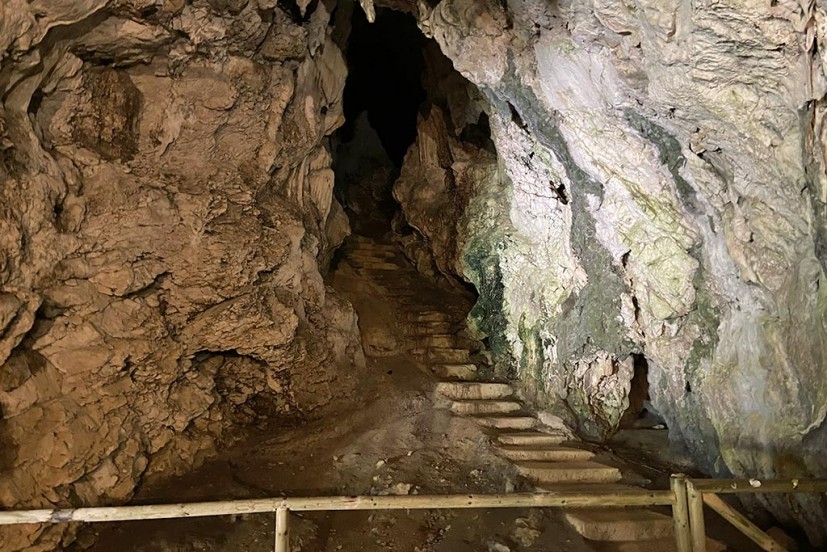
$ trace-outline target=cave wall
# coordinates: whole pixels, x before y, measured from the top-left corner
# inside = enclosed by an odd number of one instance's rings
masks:
[[[636,358],[645,358],[652,404],[667,422],[673,443],[688,450],[706,473],[758,477],[825,476],[827,397],[827,337],[824,234],[825,220],[823,32],[826,14],[818,2],[728,0],[724,2],[655,1],[442,0],[432,9],[420,4],[420,28],[434,38],[458,71],[484,94],[497,158],[476,156],[481,168],[464,187],[453,184],[468,177],[460,152],[468,150],[445,114],[435,109],[421,118],[417,142],[408,155],[394,193],[411,223],[431,242],[438,266],[474,283],[481,298],[469,320],[537,404],[564,416],[584,434],[601,440],[615,432],[627,407]],[[783,520],[804,523],[814,540],[825,539],[825,507],[818,497],[800,497],[792,502],[767,498],[765,504]],[[455,223],[441,230],[427,222],[441,218]]]
[[[343,123],[342,96],[347,66],[328,25],[335,2],[319,2],[311,12],[295,4],[283,9],[273,0],[97,0],[45,1],[11,0],[0,4],[0,286],[0,508],[100,505],[125,501],[144,477],[187,469],[234,438],[233,425],[243,423],[296,423],[351,393],[362,358],[354,311],[324,285],[320,271],[349,231],[347,218],[332,196],[333,175],[326,137]],[[0,530],[0,550],[53,550],[66,527],[18,527]]]

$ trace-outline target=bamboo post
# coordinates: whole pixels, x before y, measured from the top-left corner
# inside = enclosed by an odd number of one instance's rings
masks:
[[[692,552],[706,552],[706,539],[703,504],[703,494],[696,489],[692,480],[687,478],[686,483],[686,490],[688,505],[692,544]]]
[[[778,543],[744,516],[732,508],[716,495],[712,494],[703,494],[702,497],[703,502],[723,517],[764,550],[770,552],[786,552],[786,549]]]
[[[670,487],[675,497],[675,501],[672,507],[672,513],[674,530],[677,552],[692,552],[690,533],[690,521],[687,508],[686,479],[685,474],[673,474],[670,478]]]
[[[275,523],[275,552],[289,552],[289,529],[288,525],[289,515],[289,510],[285,507],[280,507],[276,510]]]

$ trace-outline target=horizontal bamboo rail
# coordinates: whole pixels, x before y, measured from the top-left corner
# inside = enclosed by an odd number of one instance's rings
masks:
[[[692,479],[691,481],[695,489],[701,493],[727,494],[742,493],[827,493],[827,479],[775,480],[721,479]]]
[[[289,511],[419,510],[446,509],[561,507],[571,508],[672,506],[676,544],[678,552],[706,552],[706,538],[703,517],[704,504],[716,511],[765,550],[773,552],[784,550],[778,543],[715,495],[747,493],[827,493],[827,480],[771,480],[767,481],[726,479],[695,480],[676,473],[671,479],[670,490],[654,491],[640,489],[612,492],[558,492],[461,495],[290,497],[224,501],[126,506],[0,511],[0,525],[84,522],[90,523],[272,513],[275,518],[274,545],[276,552],[287,552],[289,545]]]
[[[691,552],[706,552],[706,539],[703,512],[703,505],[708,506],[755,543],[763,550],[770,552],[785,552],[785,548],[754,524],[745,516],[727,504],[717,494],[737,494],[752,493],[756,494],[777,493],[789,494],[794,493],[827,493],[827,479],[790,480],[722,479],[709,479],[703,480],[685,479],[691,535]]]
[[[614,492],[557,492],[474,495],[355,496],[321,497],[314,498],[292,497],[173,504],[29,510],[25,511],[0,511],[0,525],[35,523],[104,522],[201,517],[278,512],[280,508],[295,511],[401,510],[426,509],[509,508],[534,507],[589,507],[672,506],[675,501],[672,491],[652,491],[642,490]]]

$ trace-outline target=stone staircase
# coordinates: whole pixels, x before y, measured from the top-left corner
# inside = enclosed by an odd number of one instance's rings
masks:
[[[581,490],[620,491],[636,488],[623,482],[624,477],[619,469],[594,459],[595,454],[571,436],[545,427],[520,399],[512,385],[497,378],[482,356],[476,354],[482,346],[464,335],[464,313],[453,312],[437,302],[424,300],[416,291],[423,279],[401,255],[396,245],[380,243],[356,236],[351,238],[346,248],[346,258],[357,271],[379,283],[398,305],[400,322],[411,344],[409,352],[438,379],[434,399],[437,406],[450,410],[454,415],[470,418],[488,435],[497,454],[515,465],[519,473],[538,490],[547,491]],[[619,551],[657,550],[665,552],[675,549],[671,515],[646,508],[565,509],[565,518],[572,527],[600,550]],[[721,549],[711,543],[710,550]]]

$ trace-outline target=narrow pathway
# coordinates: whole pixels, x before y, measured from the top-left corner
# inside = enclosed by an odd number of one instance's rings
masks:
[[[524,403],[510,383],[496,376],[485,355],[479,354],[483,345],[473,341],[463,332],[465,314],[436,298],[417,292],[422,279],[399,254],[395,245],[355,236],[349,240],[344,257],[360,274],[381,284],[387,294],[396,299],[401,325],[410,342],[409,352],[437,379],[434,397],[436,407],[450,410],[454,415],[471,418],[488,437],[496,454],[513,463],[521,475],[538,490],[551,492],[590,489],[612,492],[641,488],[633,484],[634,474],[623,474],[617,465],[621,463],[605,454],[597,461],[595,452],[571,435],[545,427]],[[601,509],[570,509],[565,512],[566,520],[580,535],[600,546],[600,550],[634,551],[674,549],[672,521],[670,514],[646,508],[605,508]],[[721,550],[717,543],[710,542],[709,550]]]

